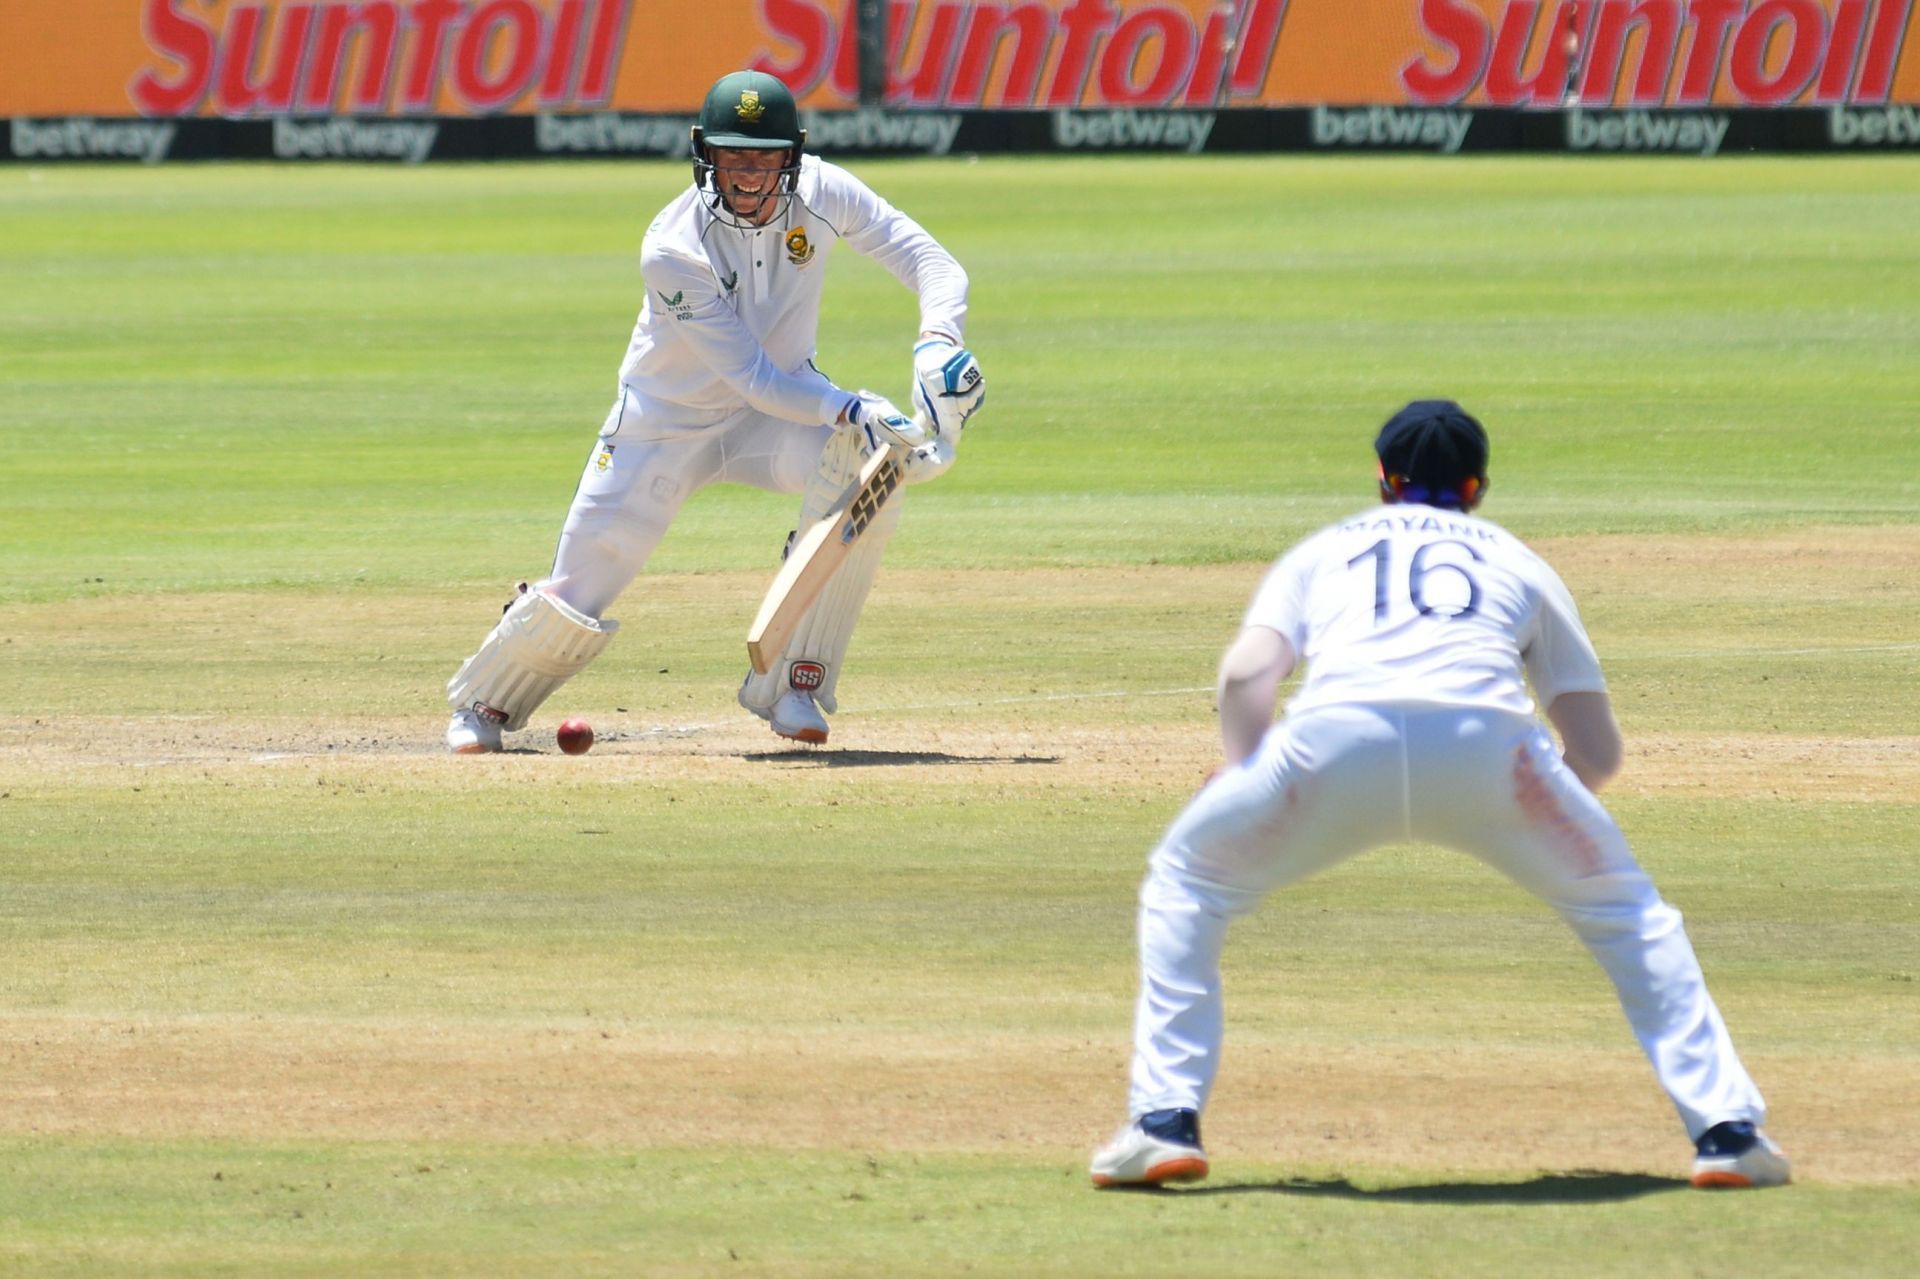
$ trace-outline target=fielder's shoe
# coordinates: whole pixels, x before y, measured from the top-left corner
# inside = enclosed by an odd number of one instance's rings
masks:
[[[1790,1161],[1783,1151],[1750,1121],[1729,1121],[1714,1125],[1697,1140],[1691,1185],[1702,1188],[1751,1188],[1783,1185],[1790,1181]]]
[[[494,753],[502,750],[502,721],[482,711],[469,707],[454,711],[447,728],[446,740],[449,750],[457,754],[471,754]]]
[[[1200,1181],[1208,1175],[1209,1165],[1199,1137],[1197,1112],[1190,1109],[1168,1109],[1149,1113],[1131,1121],[1094,1154],[1090,1168],[1093,1185],[1106,1187]]]

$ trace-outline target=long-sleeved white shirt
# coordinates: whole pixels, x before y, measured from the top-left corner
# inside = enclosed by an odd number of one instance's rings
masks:
[[[1557,573],[1534,552],[1491,520],[1415,503],[1375,506],[1308,538],[1283,556],[1267,574],[1243,621],[1279,632],[1307,664],[1307,675],[1288,708],[1290,714],[1334,704],[1425,703],[1530,712],[1529,680],[1544,707],[1565,692],[1605,691],[1605,680],[1573,599]]]
[[[620,375],[622,384],[644,400],[721,417],[746,405],[778,418],[809,424],[835,422],[852,396],[812,366],[828,257],[839,240],[881,264],[919,297],[922,330],[962,341],[968,281],[957,260],[914,220],[895,209],[852,174],[814,156],[804,156],[795,194],[781,218],[766,227],[741,231],[714,217],[709,194],[691,186],[655,219],[642,242],[641,267],[646,295]]]

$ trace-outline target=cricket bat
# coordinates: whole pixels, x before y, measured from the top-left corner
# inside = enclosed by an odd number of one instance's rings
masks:
[[[864,531],[896,491],[901,481],[901,464],[894,449],[882,447],[869,457],[844,495],[824,517],[801,532],[763,600],[746,640],[752,669],[764,676],[784,651],[798,625]]]

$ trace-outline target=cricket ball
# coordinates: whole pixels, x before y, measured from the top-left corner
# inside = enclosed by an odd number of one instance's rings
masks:
[[[556,739],[561,751],[571,755],[585,754],[593,745],[595,738],[593,729],[585,719],[572,718],[561,722],[556,733]]]

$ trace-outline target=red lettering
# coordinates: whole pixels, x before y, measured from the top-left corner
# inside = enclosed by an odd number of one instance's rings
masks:
[[[441,60],[445,38],[449,28],[457,26],[463,15],[461,0],[414,0],[409,11],[410,22],[414,29],[411,56],[403,85],[401,110],[411,112],[433,111],[440,78]]]
[[[1040,3],[1021,4],[1011,10],[990,2],[975,6],[946,104],[954,107],[977,106],[984,102],[987,79],[1004,41],[1009,37],[1015,42],[999,102],[1029,104],[1034,100],[1052,32],[1051,13]]]
[[[1225,25],[1230,12],[1217,6],[1210,11],[1199,41],[1196,63],[1188,81],[1184,102],[1187,106],[1203,106],[1215,104],[1220,98],[1226,57],[1233,43]]]
[[[1838,0],[1833,13],[1833,25],[1814,96],[1814,101],[1823,104],[1846,102],[1848,89],[1859,54],[1869,0]]]
[[[1531,77],[1523,75],[1523,67],[1535,33],[1540,5],[1538,0],[1514,0],[1503,15],[1484,80],[1488,103],[1497,106],[1530,105],[1539,106],[1555,105],[1563,98],[1567,80],[1568,50],[1559,35],[1571,19],[1572,4],[1562,0],[1547,30],[1540,65]]]
[[[1579,88],[1581,101],[1601,106],[1614,100],[1620,76],[1629,26],[1640,23],[1645,36],[1628,105],[1662,105],[1670,78],[1682,24],[1681,0],[1601,0]]]
[[[1117,27],[1102,59],[1098,83],[1103,98],[1110,103],[1133,106],[1165,105],[1192,69],[1195,35],[1185,13],[1173,9],[1150,7],[1136,10]],[[1159,58],[1144,84],[1138,83],[1138,72],[1150,42],[1158,40]]]
[[[1411,102],[1417,105],[1449,105],[1464,99],[1480,80],[1488,58],[1490,34],[1480,11],[1460,0],[1420,0],[1420,18],[1428,37],[1450,51],[1450,62],[1443,66],[1430,60],[1425,53],[1403,67],[1399,76]]]
[[[935,7],[932,20],[921,50],[918,66],[910,73],[902,70],[905,104],[916,106],[938,105],[942,101],[954,55],[955,38],[962,13],[961,5],[942,3]]]
[[[789,61],[766,53],[754,59],[749,69],[777,76],[792,89],[796,97],[804,97],[818,85],[830,66],[834,40],[832,17],[825,6],[808,0],[764,0],[762,9],[770,34],[776,39],[794,45],[796,52]],[[847,6],[849,45],[852,34],[853,1]]]
[[[313,10],[312,4],[288,4],[280,10],[279,30],[270,70],[262,83],[253,79],[265,42],[262,31],[267,11],[259,4],[236,5],[230,12],[223,35],[214,105],[220,114],[285,113],[291,109]]]
[[[1257,97],[1263,90],[1289,0],[1254,0],[1253,10],[1247,17],[1237,43],[1238,55],[1235,60],[1229,84],[1230,91],[1234,96]]]
[[[166,79],[150,68],[141,71],[128,88],[129,98],[143,115],[164,116],[191,114],[204,98],[210,83],[217,46],[212,29],[180,11],[176,0],[148,0],[143,9],[143,28],[151,48],[180,67],[178,78]]]
[[[1859,82],[1852,99],[1855,104],[1885,103],[1889,99],[1893,74],[1912,6],[1912,0],[1879,0],[1879,9],[1868,42]]]
[[[1741,18],[1748,0],[1692,0],[1691,9],[1694,27],[1686,63],[1675,99],[1675,105],[1702,105],[1711,101],[1728,32]]]
[[[583,106],[605,105],[610,99],[614,89],[614,76],[627,29],[631,0],[598,0],[598,6],[591,32],[585,64],[578,91],[576,105]]]
[[[1058,25],[1066,38],[1046,98],[1046,106],[1071,107],[1079,104],[1084,92],[1095,48],[1103,32],[1110,30],[1118,11],[1104,0],[1072,0],[1059,14]]]
[[[542,25],[540,15],[529,0],[488,0],[471,14],[457,43],[453,69],[455,90],[471,107],[483,113],[497,110],[527,90],[537,59]],[[504,45],[507,52],[500,54],[495,46]],[[490,73],[489,64],[498,64]]]
[[[356,40],[361,69],[351,101],[352,111],[369,114],[383,110],[388,97],[400,19],[398,6],[390,0],[376,0],[372,3],[333,5],[322,10],[314,48],[309,51],[308,67],[298,99],[299,110],[310,112],[328,111],[336,104],[341,74],[348,61],[348,40]]]
[[[581,22],[582,0],[562,0],[554,13],[554,21],[546,55],[545,66],[536,101],[542,108],[563,105],[568,100],[575,67]]]
[[[1732,86],[1745,105],[1776,106],[1795,99],[1812,81],[1819,68],[1820,55],[1826,39],[1825,13],[1814,0],[1763,0],[1751,10],[1735,38],[1729,69]],[[1780,69],[1769,77],[1766,68],[1767,53],[1776,33],[1788,29],[1789,47]]]

